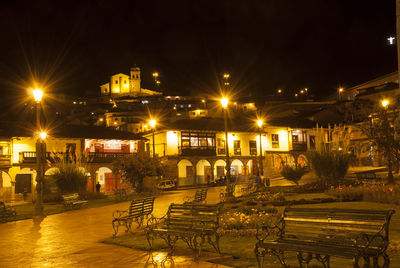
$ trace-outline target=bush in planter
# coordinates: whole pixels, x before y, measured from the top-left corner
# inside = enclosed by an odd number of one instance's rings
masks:
[[[297,185],[302,176],[306,173],[307,173],[307,168],[303,167],[293,167],[286,165],[282,168],[281,174],[284,178],[289,180],[293,182]]]
[[[312,151],[308,153],[308,157],[310,161],[312,169],[319,178],[322,185],[326,187],[330,185],[337,186],[344,178],[348,170],[350,161],[350,155],[342,151],[335,151],[325,149],[321,151]]]
[[[60,163],[57,167],[58,171],[52,175],[59,190],[60,190],[61,194],[74,193],[79,192],[77,193],[82,193],[86,192],[87,178],[83,170],[78,167],[74,164],[66,163],[68,164]]]

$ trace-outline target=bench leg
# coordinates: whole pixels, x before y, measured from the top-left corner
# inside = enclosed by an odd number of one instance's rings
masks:
[[[194,249],[196,252],[195,260],[198,260],[199,256],[201,255],[202,247],[204,243],[205,240],[204,235],[200,234],[196,234],[193,238]],[[198,238],[200,238],[199,242],[198,243]]]
[[[213,241],[211,235],[208,235],[208,243],[213,246],[213,247],[216,251],[217,253],[221,254],[220,248],[219,245],[219,236],[216,232],[215,235],[215,241]]]
[[[353,267],[356,268],[369,268],[370,266],[370,259],[367,255],[366,257],[360,256],[354,256],[353,259]],[[361,267],[359,264],[359,260],[362,258],[364,261],[364,265]]]
[[[389,267],[390,261],[389,256],[385,253],[382,254],[378,256],[373,257],[373,267],[376,268],[385,268]],[[383,258],[383,263],[380,263],[379,259],[381,258],[379,257]]]
[[[119,227],[119,220],[118,223],[115,223],[118,221],[114,221],[113,219],[112,224],[114,232],[113,237],[114,239],[117,235]]]
[[[316,259],[322,264],[324,268],[329,268],[330,266],[330,256],[328,255],[326,255],[322,257],[320,254],[316,254]]]
[[[305,254],[302,252],[297,252],[297,257],[299,264],[300,268],[301,268],[305,267],[303,266],[304,264],[306,268],[307,266],[308,267],[309,262],[312,260],[312,255],[311,253],[307,253],[306,252],[306,256],[304,256]]]
[[[149,245],[151,251],[153,249],[154,241],[154,236],[155,236],[153,232],[149,231],[147,231],[146,234],[146,238]]]
[[[263,266],[264,258],[267,252],[267,250],[265,248],[261,247],[260,248],[257,242],[254,249],[254,252],[257,260],[258,266],[260,268],[264,267]]]

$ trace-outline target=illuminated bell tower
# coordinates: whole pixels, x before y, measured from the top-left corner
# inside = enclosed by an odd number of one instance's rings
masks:
[[[140,86],[141,82],[140,73],[140,68],[138,67],[132,67],[130,70],[130,80],[131,82],[130,87],[130,91],[132,92],[139,93],[141,92],[141,88]]]

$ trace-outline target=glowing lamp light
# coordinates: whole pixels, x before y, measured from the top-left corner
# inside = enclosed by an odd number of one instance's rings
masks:
[[[304,90],[301,90],[300,93],[303,94],[304,94]]]
[[[282,93],[282,89],[278,89],[277,93],[278,92],[280,95]]]
[[[342,87],[338,89],[339,93],[343,92],[344,91],[344,87],[343,89]]]
[[[158,72],[154,72],[152,75],[154,76],[152,77],[156,77],[155,78],[159,76]]]
[[[225,98],[223,98],[219,101],[221,101],[221,104],[223,108],[227,108],[229,101],[228,99],[224,97]]]
[[[160,81],[157,80],[156,83],[158,86],[160,83]]]
[[[40,102],[43,96],[43,91],[39,89],[37,89],[37,88],[33,90],[33,95],[36,102]]]
[[[259,119],[258,121],[257,119],[257,123],[258,127],[261,127],[263,124],[263,120]]]
[[[149,121],[150,126],[153,128],[156,126],[156,120],[152,119]]]
[[[39,134],[41,139],[43,140],[46,139],[47,133],[45,132],[40,132],[40,134]]]
[[[223,78],[228,79],[230,76],[230,74],[226,73],[224,75],[223,73]]]
[[[389,104],[390,103],[389,100],[385,99],[381,101],[381,103],[382,107],[386,108]]]

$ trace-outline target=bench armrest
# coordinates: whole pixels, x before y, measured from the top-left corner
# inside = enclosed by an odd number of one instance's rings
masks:
[[[279,222],[274,225],[271,226],[267,225],[261,227],[257,227],[256,235],[255,235],[258,241],[263,241],[268,238],[269,238],[272,240],[273,237],[278,238],[282,236],[283,232],[283,228],[282,225],[283,221],[282,218]]]
[[[378,251],[381,253],[385,252],[388,246],[389,242],[382,234],[378,233],[374,235],[367,235],[369,234],[361,233],[355,240],[355,246],[360,255],[365,255],[365,254],[369,249],[373,249]]]
[[[118,219],[122,217],[126,216],[130,213],[129,212],[128,210],[120,211],[122,210],[116,210],[118,211],[114,211],[112,215],[114,219]]]
[[[167,218],[165,214],[164,216],[160,218],[154,217],[152,214],[147,220],[147,225],[146,223],[147,229],[149,229],[150,230],[158,227],[165,222],[166,218]]]

